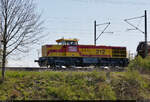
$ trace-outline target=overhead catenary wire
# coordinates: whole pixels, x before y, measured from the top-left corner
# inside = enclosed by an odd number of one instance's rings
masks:
[[[141,16],[139,17],[135,17],[123,20],[126,21],[136,19],[144,17],[145,16]]]

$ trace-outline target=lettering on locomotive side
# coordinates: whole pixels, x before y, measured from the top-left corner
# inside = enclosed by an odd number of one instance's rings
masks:
[[[96,54],[100,55],[104,55],[105,54],[105,50],[96,50]]]

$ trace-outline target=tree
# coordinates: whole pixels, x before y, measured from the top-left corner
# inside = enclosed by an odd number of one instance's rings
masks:
[[[4,80],[5,72],[5,62],[7,57],[14,52],[19,51],[24,52],[26,47],[27,46],[36,43],[40,37],[41,36],[40,33],[42,30],[42,26],[43,22],[39,19],[41,18],[39,14],[36,11],[35,13],[36,6],[33,0],[0,0],[0,36],[2,36],[2,48],[3,52],[2,63],[2,80]]]

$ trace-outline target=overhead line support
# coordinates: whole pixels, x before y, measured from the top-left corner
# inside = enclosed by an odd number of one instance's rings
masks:
[[[94,45],[96,45],[96,42],[103,33],[107,33],[104,31],[109,27],[110,23],[111,22],[108,22],[100,24],[96,24],[96,19],[94,22]],[[97,38],[97,36],[96,27],[101,25],[106,25],[106,26],[99,35]],[[110,32],[108,33],[112,33],[114,32]]]
[[[133,30],[137,30],[141,32],[145,35],[145,46],[146,44],[145,49],[145,58],[147,55],[148,51],[147,38],[147,11],[145,9],[145,13],[144,16],[137,17],[132,18],[123,20],[128,23],[130,25],[136,29]],[[138,18],[142,18],[142,17],[146,18],[144,19],[145,21],[144,20],[145,25],[144,29],[145,27],[145,31],[143,31],[129,22],[129,20],[138,19]]]

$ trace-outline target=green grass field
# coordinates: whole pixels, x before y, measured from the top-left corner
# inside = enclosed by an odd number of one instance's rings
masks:
[[[16,71],[6,71],[6,78],[4,82],[0,84],[0,100],[117,100],[122,100],[126,99],[130,100],[141,99],[150,99],[150,75],[142,75],[137,71],[115,72],[110,72],[110,73],[102,71],[100,72],[95,71],[89,72],[52,72],[48,71],[38,72]]]

